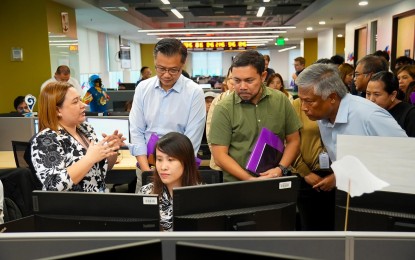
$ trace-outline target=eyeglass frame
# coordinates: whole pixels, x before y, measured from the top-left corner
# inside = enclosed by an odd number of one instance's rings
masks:
[[[173,76],[179,74],[182,69],[182,67],[178,68],[180,69],[174,68],[169,68],[169,69],[162,67],[155,66],[155,68],[156,72],[161,74],[165,74],[166,72]]]
[[[354,78],[356,78],[362,75],[366,75],[371,73],[364,73],[354,72]]]

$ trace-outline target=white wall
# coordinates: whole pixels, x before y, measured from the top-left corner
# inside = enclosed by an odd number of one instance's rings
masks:
[[[376,50],[384,50],[386,46],[389,46],[389,50],[391,49],[392,33],[392,22],[393,16],[410,10],[415,9],[415,1],[411,0],[406,0],[392,6],[386,7],[375,12],[354,20],[346,24],[346,29],[345,50],[346,60],[348,54],[353,52],[354,48],[354,33],[355,29],[360,27],[363,25],[368,25],[368,38],[371,32],[370,23],[375,20],[379,21],[378,22],[378,28]],[[370,44],[371,39],[368,39],[367,49],[367,53],[370,53]]]
[[[329,29],[318,33],[318,50],[317,59],[325,58],[329,58],[335,54],[334,51],[335,42],[334,33],[333,29]]]

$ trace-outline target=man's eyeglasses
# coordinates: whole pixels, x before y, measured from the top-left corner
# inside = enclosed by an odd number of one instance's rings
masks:
[[[167,72],[171,75],[177,75],[181,70],[181,68],[173,68],[169,69],[161,67],[155,66],[156,72],[162,74],[166,73]]]
[[[366,75],[370,73],[363,73],[355,72],[354,75],[355,78],[359,77],[361,75]]]

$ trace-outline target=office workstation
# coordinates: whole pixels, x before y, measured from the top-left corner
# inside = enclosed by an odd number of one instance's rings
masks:
[[[392,173],[398,172],[405,185],[397,185],[395,178],[387,181],[402,189],[383,190],[350,199],[349,209],[347,193],[342,192],[336,195],[336,232],[314,232],[286,231],[286,223],[274,223],[263,226],[261,231],[234,231],[252,228],[258,220],[253,217],[256,211],[251,209],[240,216],[233,211],[223,208],[220,203],[204,212],[190,200],[174,199],[187,206],[187,212],[176,211],[182,222],[177,225],[179,230],[194,229],[186,232],[132,231],[122,232],[118,230],[94,232],[52,232],[33,230],[14,232],[15,227],[35,227],[35,218],[23,218],[20,222],[6,223],[0,238],[0,259],[31,259],[36,258],[57,259],[66,254],[86,254],[88,250],[105,253],[97,256],[110,256],[109,251],[121,248],[132,248],[128,255],[141,255],[144,250],[157,259],[185,259],[181,252],[194,252],[191,259],[196,259],[207,251],[218,257],[237,251],[251,257],[286,255],[286,259],[412,259],[415,254],[415,213],[408,203],[414,201],[413,187],[405,184],[414,182],[411,172],[404,170],[413,167],[400,162],[411,161],[412,148],[406,143],[406,155],[396,158],[397,164],[388,165],[380,172],[382,179],[387,172]],[[104,128],[116,122],[125,129],[127,115],[115,114],[125,112],[125,102],[133,99],[140,66],[149,65],[154,74],[153,43],[141,42],[128,34],[120,35],[120,31],[101,31],[105,21],[98,30],[93,19],[88,18],[90,28],[82,17],[75,17],[75,11],[80,12],[78,4],[84,5],[109,15],[98,2],[57,0],[48,2],[46,8],[43,4],[25,3],[32,11],[21,10],[22,1],[17,4],[6,3],[10,14],[4,14],[6,19],[14,20],[11,14],[20,11],[32,21],[21,19],[15,22],[20,32],[29,26],[35,31],[43,32],[46,38],[39,39],[23,38],[13,30],[2,27],[11,36],[4,40],[8,53],[11,46],[18,55],[19,51],[15,46],[24,46],[20,52],[25,54],[23,61],[0,63],[0,67],[9,75],[16,75],[27,70],[27,77],[34,79],[29,83],[17,77],[6,78],[4,84],[24,86],[18,90],[37,95],[42,79],[47,78],[61,62],[70,64],[74,75],[81,84],[92,72],[99,73],[105,83],[111,98],[108,102],[109,115],[117,115],[111,120],[123,120],[104,123]],[[394,30],[406,23],[396,21],[414,13],[415,4],[411,1],[378,1],[376,9],[369,5],[367,13],[356,10],[350,14],[341,1],[303,1],[298,5],[291,6],[292,15],[278,13],[279,3],[273,2],[265,4],[267,21],[271,23],[292,19],[298,30],[308,33],[297,38],[288,30],[285,46],[277,46],[275,37],[264,47],[252,47],[271,56],[270,66],[283,75],[287,87],[294,72],[292,62],[294,57],[303,56],[307,58],[307,65],[320,58],[339,53],[351,64],[355,64],[359,58],[381,48],[390,51],[392,66],[397,57],[404,54],[404,49],[398,47],[402,37],[396,37]],[[35,133],[36,123],[34,118],[7,119],[2,122],[0,117],[0,169],[17,167],[10,140],[26,141]],[[232,50],[221,51],[206,49],[205,43],[201,49],[189,48],[189,57],[184,67],[195,79],[197,74],[216,74],[223,77],[235,54]],[[117,162],[106,178],[107,184],[122,184],[134,182],[136,177],[136,158],[126,149],[120,149]],[[61,33],[61,12],[69,12],[70,30],[64,34],[66,39],[76,39],[77,43],[65,54],[52,43]],[[335,19],[325,25],[314,25],[314,32],[307,31],[304,24],[317,21],[301,20],[308,16],[316,20],[323,13],[330,13]],[[295,206],[292,202],[286,207],[278,207],[271,212],[289,217],[289,231],[293,227],[295,215],[292,210]],[[200,199],[207,205],[227,195],[220,184],[210,184],[214,197]],[[378,173],[378,166],[372,162],[388,162],[390,158],[373,156],[369,154],[361,158],[363,162],[370,161],[369,168]],[[128,45],[131,49],[131,67],[125,67],[125,60],[121,60],[118,51]],[[205,144],[199,152],[203,159],[200,169],[209,169],[210,151]],[[333,25],[341,18],[340,14],[326,9],[337,4],[348,17],[342,25]],[[131,12],[117,12],[121,18],[127,13],[136,13],[135,6],[127,1],[115,1]],[[362,145],[358,151],[348,147],[342,154],[367,152],[364,141],[358,140]],[[209,225],[217,227],[226,226],[226,232],[212,231],[201,231]],[[197,198],[203,191],[189,189],[176,194],[189,194]],[[206,82],[200,84],[204,91],[222,92]],[[87,118],[96,125],[102,117],[90,114]],[[370,154],[390,154],[391,150],[381,150],[374,148]],[[33,17],[33,13],[40,17],[48,17],[48,26]],[[243,25],[238,22],[222,21],[229,28]],[[8,101],[0,103],[0,110],[4,112],[9,110]],[[171,19],[170,11],[159,3],[158,9],[168,13],[168,17],[162,19]],[[187,10],[184,21],[190,26],[190,17],[195,15]],[[246,26],[259,23],[252,21],[252,17],[245,17]],[[18,88],[13,88],[4,95],[16,96]],[[217,215],[213,221],[206,217],[204,213]],[[264,216],[275,218],[274,214],[263,211]],[[48,40],[50,45],[44,48],[38,47]],[[209,23],[218,25],[215,15]],[[284,47],[295,47],[290,50],[278,52]],[[413,56],[413,46],[408,46],[409,54]],[[35,59],[38,70],[32,74]],[[17,38],[34,44],[30,47]],[[345,229],[345,219],[348,211],[348,225]],[[197,26],[205,27],[202,21],[196,22]],[[146,29],[133,26],[134,34],[139,29]],[[253,15],[256,6],[248,9]],[[125,25],[125,31],[130,30],[130,25]],[[203,71],[203,65],[209,66],[208,70]],[[140,38],[149,37],[140,32]],[[185,1],[189,7],[195,3]],[[221,8],[216,5],[212,13]],[[43,59],[49,55],[50,62]],[[255,194],[244,194],[255,198]],[[284,208],[290,212],[284,215]],[[158,18],[150,18],[159,23]],[[119,21],[111,21],[114,26]]]

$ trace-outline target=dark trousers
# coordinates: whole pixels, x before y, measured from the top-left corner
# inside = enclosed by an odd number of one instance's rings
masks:
[[[300,177],[300,186],[297,203],[300,218],[301,228],[300,230],[305,231],[334,231],[335,203],[335,189],[329,192],[321,191],[317,191],[312,188],[304,179],[305,178]],[[319,172],[314,172],[322,177],[326,176],[331,173],[326,171]]]

